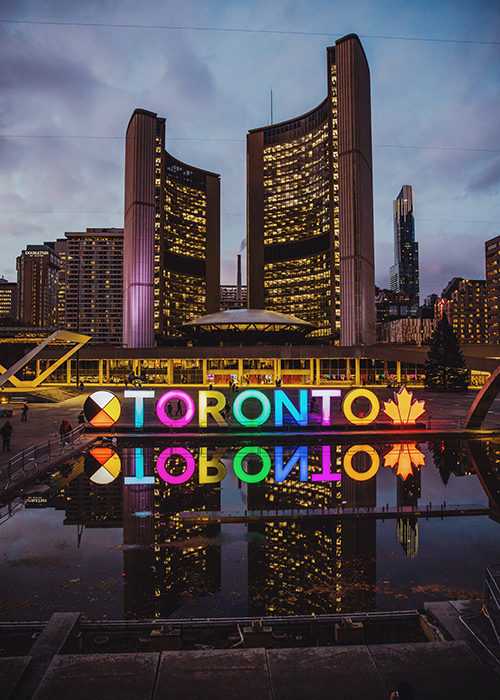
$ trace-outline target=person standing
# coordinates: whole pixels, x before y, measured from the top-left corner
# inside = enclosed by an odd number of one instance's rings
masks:
[[[177,402],[177,405],[176,416],[178,415],[182,416],[183,415],[182,410],[182,405],[181,400],[180,398]]]
[[[10,451],[10,445],[12,430],[12,426],[8,420],[0,430],[0,435],[1,433],[3,443],[2,447],[3,451]]]
[[[23,403],[22,412],[21,421],[27,421],[27,418],[28,406],[26,402]]]

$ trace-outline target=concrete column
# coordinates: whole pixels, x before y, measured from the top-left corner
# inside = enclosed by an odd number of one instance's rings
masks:
[[[202,362],[202,367],[203,385],[206,386],[209,384],[207,375],[208,374],[207,369],[207,359],[203,357]]]
[[[401,362],[397,360],[396,365],[397,381],[398,385],[400,385],[402,380],[401,377]]]
[[[103,370],[103,366],[104,362],[103,360],[99,360],[98,363],[99,383],[101,386],[103,383],[103,377],[104,379]]]
[[[360,364],[360,360],[359,358],[355,358],[355,385],[357,386],[361,386],[361,375]]]
[[[66,383],[69,384],[71,383],[71,359],[68,359],[66,362]]]
[[[243,360],[242,358],[238,358],[238,382],[241,390],[241,387],[242,389],[244,383],[243,368]]]

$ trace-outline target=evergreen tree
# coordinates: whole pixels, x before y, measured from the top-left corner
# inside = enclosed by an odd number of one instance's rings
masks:
[[[449,323],[447,315],[443,313],[442,317],[438,322],[429,345],[429,349],[425,363],[425,387],[426,391],[447,392],[464,392],[468,389],[469,375],[463,355],[456,335]]]

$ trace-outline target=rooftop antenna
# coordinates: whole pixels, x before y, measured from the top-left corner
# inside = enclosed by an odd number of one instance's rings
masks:
[[[272,88],[271,86],[270,97],[270,102],[271,120],[271,125],[273,125],[273,93]]]

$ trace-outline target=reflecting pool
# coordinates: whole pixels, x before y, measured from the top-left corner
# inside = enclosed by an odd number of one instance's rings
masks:
[[[89,619],[218,617],[340,613],[421,608],[424,601],[482,597],[484,568],[500,560],[500,527],[489,509],[489,497],[495,499],[499,475],[500,441],[373,442],[354,443],[352,437],[248,436],[240,440],[224,434],[216,441],[200,437],[187,441],[132,436],[94,446],[76,460],[1,508],[1,536],[0,616],[5,620],[46,620],[53,611],[82,611]],[[482,471],[480,480],[475,472],[474,464]]]

